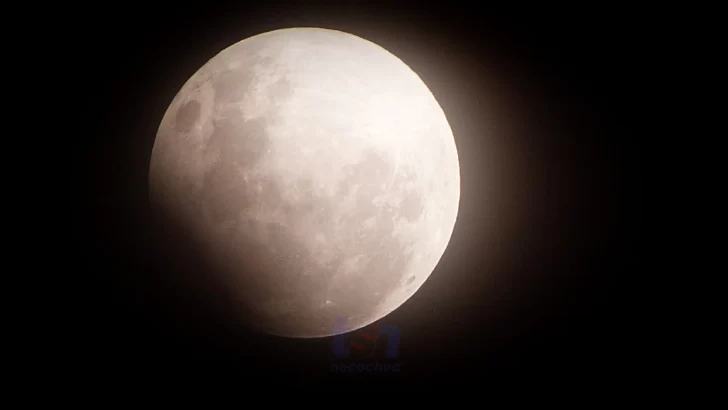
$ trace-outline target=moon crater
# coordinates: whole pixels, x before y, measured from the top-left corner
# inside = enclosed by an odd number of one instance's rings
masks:
[[[176,129],[182,132],[188,132],[192,130],[200,116],[201,110],[201,106],[199,102],[195,100],[191,100],[182,105],[176,112]]]

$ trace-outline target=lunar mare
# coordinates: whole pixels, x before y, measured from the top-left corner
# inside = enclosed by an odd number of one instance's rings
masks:
[[[434,269],[446,249],[457,217],[460,189],[458,156],[452,132],[442,109],[421,79],[402,61],[378,45],[344,32],[313,28],[296,28],[273,31],[252,37],[228,47],[206,63],[181,88],[162,119],[152,152],[149,177],[151,200],[173,216],[204,244],[203,252],[237,298],[240,315],[250,326],[271,334],[292,337],[322,337],[366,326],[396,309],[417,291]],[[332,326],[338,317],[346,317],[348,328],[333,331]]]

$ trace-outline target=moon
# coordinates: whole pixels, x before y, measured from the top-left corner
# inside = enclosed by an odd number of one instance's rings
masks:
[[[235,297],[236,314],[247,326],[268,334],[298,338],[324,337],[351,331],[375,322],[398,308],[424,284],[445,252],[457,218],[460,193],[459,160],[452,130],[440,105],[419,76],[395,55],[367,40],[341,31],[319,28],[289,28],[256,35],[228,47],[204,64],[178,91],[161,121],[152,151],[149,174],[150,199],[197,238],[210,265]],[[347,326],[334,329],[333,324],[343,318]]]

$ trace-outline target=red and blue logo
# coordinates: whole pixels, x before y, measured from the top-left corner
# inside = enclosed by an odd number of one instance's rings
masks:
[[[400,332],[397,325],[374,323],[370,325],[352,332],[344,333],[333,337],[332,349],[334,356],[343,361],[331,366],[331,372],[396,372],[401,370],[401,364],[394,361],[399,358],[400,338]],[[347,327],[347,318],[343,317],[335,322],[333,330],[338,333]]]

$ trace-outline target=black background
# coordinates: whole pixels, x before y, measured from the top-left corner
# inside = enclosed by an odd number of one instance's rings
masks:
[[[76,299],[78,333],[70,333],[77,351],[73,361],[92,375],[202,379],[226,373],[262,385],[288,383],[332,383],[357,387],[361,383],[464,383],[479,377],[538,375],[591,376],[629,372],[634,351],[626,293],[640,268],[637,245],[641,230],[641,143],[633,128],[640,49],[639,20],[632,11],[570,8],[547,8],[497,12],[465,5],[398,7],[341,2],[336,6],[267,2],[263,5],[206,3],[202,5],[112,6],[100,3],[97,10],[83,9],[72,43],[78,69],[77,95],[84,100],[78,115],[86,126],[75,150],[80,192],[72,195],[76,216],[79,295]],[[187,294],[170,284],[179,267],[163,254],[147,206],[147,171],[156,129],[169,103],[185,81],[218,51],[244,38],[270,30],[297,25],[340,29],[376,42],[407,62],[432,90],[449,119],[459,150],[461,173],[461,201],[458,219],[449,247],[432,276],[410,300],[380,322],[396,324],[401,332],[401,372],[394,374],[330,374],[331,339],[293,340],[257,335],[234,326],[226,317],[214,291],[204,287]]]

